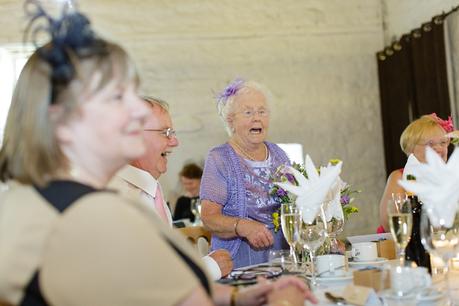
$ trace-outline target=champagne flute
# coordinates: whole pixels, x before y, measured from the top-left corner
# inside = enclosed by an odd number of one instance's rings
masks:
[[[295,233],[298,229],[299,224],[301,219],[300,211],[297,207],[290,203],[283,203],[281,206],[281,225],[283,234],[290,248],[290,254],[294,261],[295,269],[298,262],[295,250],[295,243],[296,245],[295,237]]]
[[[412,222],[411,203],[406,199],[393,199],[388,201],[387,209],[391,233],[395,242],[396,242],[399,252],[400,266],[405,266],[405,249],[409,242],[411,237],[412,227]]]
[[[298,235],[298,242],[302,244],[304,249],[308,251],[310,256],[311,266],[311,285],[318,288],[318,284],[316,280],[315,265],[314,266],[315,253],[318,248],[323,244],[327,236],[326,228],[320,211],[316,214],[312,220],[306,220],[302,217],[305,213],[304,209],[301,213],[302,214],[301,223],[298,228],[297,237]]]
[[[407,193],[403,192],[401,193],[393,193],[391,194],[392,200],[398,203],[400,203],[407,200],[408,198],[408,197]]]

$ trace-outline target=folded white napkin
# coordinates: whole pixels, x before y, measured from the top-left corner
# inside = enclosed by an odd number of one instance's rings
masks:
[[[455,215],[458,208],[459,192],[459,150],[455,150],[449,159],[447,163],[430,147],[426,147],[426,164],[421,163],[413,168],[414,174],[416,181],[409,181],[405,179],[399,181],[399,184],[406,190],[415,193],[423,203],[429,217],[431,223],[436,226],[443,224],[447,227],[451,227],[454,221]]]
[[[296,205],[302,209],[302,217],[305,223],[311,223],[319,211],[321,205],[324,201],[328,193],[336,182],[342,167],[342,162],[339,162],[336,166],[329,165],[322,170],[321,171],[320,176],[309,155],[306,155],[305,162],[305,169],[309,178],[307,180],[300,172],[293,168],[289,167],[290,170],[299,184],[297,187],[289,183],[276,182],[275,184],[297,196],[296,201]]]
[[[341,190],[346,187],[346,183],[338,176],[334,183],[327,194],[324,200],[325,206],[324,204],[325,215],[328,223],[334,216],[335,219],[342,220],[344,219],[344,213],[341,204]],[[330,164],[326,167],[321,167],[320,173],[322,175],[334,167]]]
[[[403,179],[406,180],[408,175],[412,175],[417,178],[416,173],[416,168],[422,163],[413,155],[415,154],[410,154],[408,157],[408,158],[403,171]]]

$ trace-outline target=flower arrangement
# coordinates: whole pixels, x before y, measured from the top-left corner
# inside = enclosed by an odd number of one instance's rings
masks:
[[[350,215],[359,212],[358,208],[354,204],[355,194],[360,193],[360,190],[354,190],[348,183],[343,183],[343,186],[340,191],[340,201],[345,219],[348,219]],[[279,204],[288,203],[295,203],[295,197],[296,196],[276,185],[271,188],[270,193],[276,200]],[[292,173],[290,173],[288,167],[281,165],[276,171],[272,177],[272,181],[277,182],[288,182],[294,185],[298,186],[298,183]],[[272,214],[274,228],[276,232],[280,229],[280,211],[278,210]],[[292,167],[301,173],[305,178],[309,177],[303,165],[293,162]],[[333,159],[328,162],[333,165],[337,164],[341,161],[337,159]],[[320,169],[318,169],[319,173]]]

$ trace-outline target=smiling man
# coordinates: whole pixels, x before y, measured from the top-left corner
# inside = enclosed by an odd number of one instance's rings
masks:
[[[145,120],[143,132],[146,144],[146,152],[142,157],[135,160],[129,165],[120,170],[108,187],[117,190],[123,195],[134,200],[140,200],[147,208],[152,210],[166,223],[172,226],[172,220],[171,213],[165,201],[161,187],[158,181],[159,177],[167,171],[168,156],[179,143],[177,139],[172,125],[172,121],[168,109],[168,104],[161,100],[154,98],[144,97],[145,102],[148,104],[151,111]],[[203,258],[213,278],[217,279],[228,274],[231,270],[233,265],[229,253],[225,250],[216,250]]]

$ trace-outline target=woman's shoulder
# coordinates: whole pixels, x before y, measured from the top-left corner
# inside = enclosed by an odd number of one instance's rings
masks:
[[[389,181],[398,180],[402,178],[403,176],[403,167],[402,169],[398,169],[391,172],[388,178]]]
[[[392,192],[403,192],[404,190],[397,182],[403,178],[403,172],[402,172],[398,169],[393,171],[392,171],[387,180],[386,188]]]
[[[268,147],[268,149],[282,160],[282,162],[284,162],[289,161],[288,157],[285,151],[276,144],[271,142],[265,141],[265,143]]]
[[[224,152],[228,152],[228,150],[230,147],[231,146],[227,143],[225,143],[212,147],[209,151],[209,155],[215,154],[220,155],[226,153]]]
[[[206,160],[206,165],[210,162],[214,165],[219,168],[225,168],[235,158],[235,154],[231,147],[228,143],[225,143],[214,147],[209,150]]]
[[[0,192],[0,209],[4,211],[6,210],[11,211],[23,212],[27,212],[27,216],[28,215],[32,216],[37,213],[43,214],[44,213],[54,215],[56,214],[55,210],[40,196],[33,186],[16,182],[12,182],[8,185],[9,187],[7,191]]]

